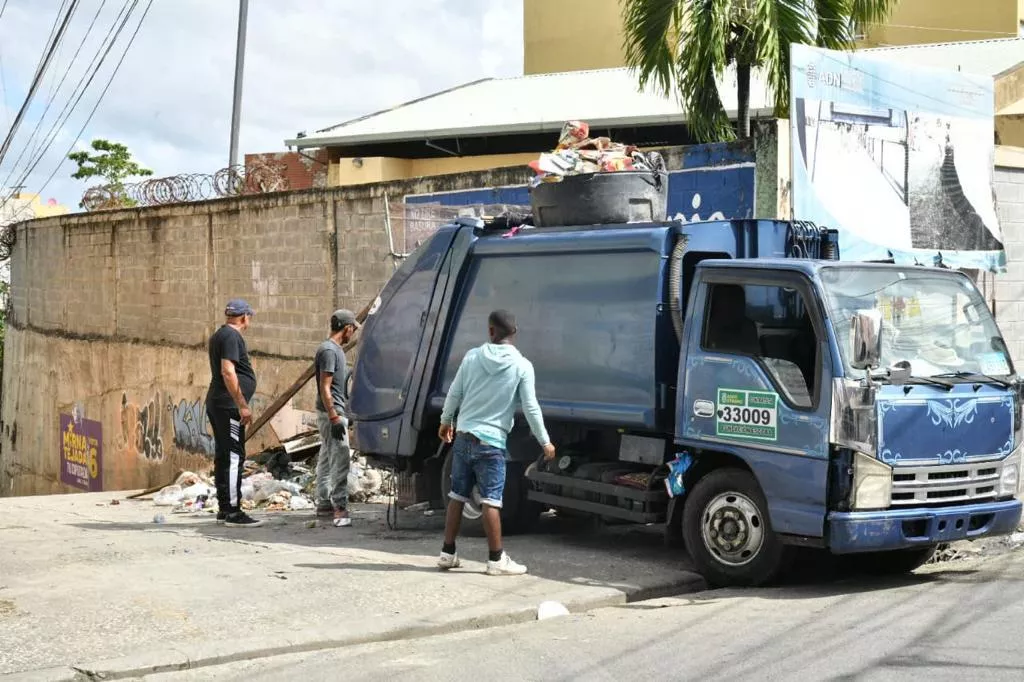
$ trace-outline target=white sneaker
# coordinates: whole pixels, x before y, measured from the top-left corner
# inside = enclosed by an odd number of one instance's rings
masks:
[[[447,570],[460,567],[461,563],[456,552],[450,554],[442,551],[438,560],[437,565],[440,570]]]
[[[497,561],[487,561],[486,574],[491,576],[512,575],[522,575],[527,573],[527,567],[512,560],[507,553],[503,553],[501,559]]]

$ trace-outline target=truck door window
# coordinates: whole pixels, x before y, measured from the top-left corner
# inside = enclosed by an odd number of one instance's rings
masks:
[[[702,346],[706,351],[750,356],[756,359],[770,376],[787,402],[796,407],[808,408],[813,407],[818,363],[818,346],[816,334],[803,295],[796,289],[779,285],[748,285],[733,283],[711,283],[709,288]]]

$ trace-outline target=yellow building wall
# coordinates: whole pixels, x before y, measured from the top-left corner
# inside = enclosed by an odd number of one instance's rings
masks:
[[[526,75],[558,72],[622,67],[624,63],[621,11],[619,0],[523,0],[524,71]]]
[[[524,25],[524,74],[533,74],[620,67],[624,65],[621,7],[621,0],[523,0]],[[887,25],[861,27],[866,37],[857,44],[863,47],[966,41],[1013,37],[1018,35],[1024,14],[1024,0],[900,0]]]
[[[1014,37],[1018,35],[1020,19],[1024,13],[1024,2],[1020,0],[900,0],[886,25],[861,27],[866,37],[861,43],[865,46],[900,45],[967,41]]]
[[[997,144],[1012,147],[1024,147],[1024,115],[1004,115],[995,117],[995,131]]]
[[[523,153],[466,157],[449,157],[422,159],[404,159],[388,157],[377,157],[361,158],[357,164],[353,158],[342,158],[331,162],[328,171],[328,186],[343,186],[365,184],[430,176],[464,173],[513,166],[525,165],[539,157],[539,153]]]

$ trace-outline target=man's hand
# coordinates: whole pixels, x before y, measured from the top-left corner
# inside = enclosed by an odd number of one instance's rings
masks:
[[[448,424],[441,424],[438,432],[438,436],[442,442],[451,444],[454,439],[454,430],[452,425]]]
[[[544,460],[549,462],[555,458],[556,451],[554,446],[552,443],[545,444],[542,449],[543,451]]]
[[[240,408],[239,412],[240,414],[240,422],[242,426],[248,426],[252,421],[252,413],[251,409],[247,406]]]
[[[343,421],[339,415],[334,418],[332,418],[331,431],[332,438],[336,440],[343,440],[346,434],[347,429]]]

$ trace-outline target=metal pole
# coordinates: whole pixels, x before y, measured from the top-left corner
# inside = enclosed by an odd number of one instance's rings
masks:
[[[238,143],[244,64],[248,0],[240,0],[239,16],[237,38],[232,117],[229,159],[229,166],[233,168],[238,164]]]

